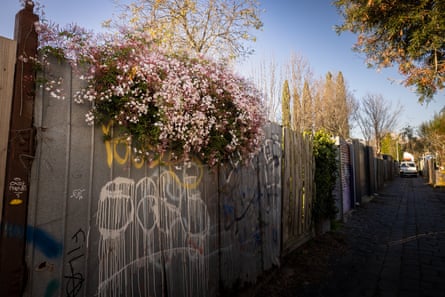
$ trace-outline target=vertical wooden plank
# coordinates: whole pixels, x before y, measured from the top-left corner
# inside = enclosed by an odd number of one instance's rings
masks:
[[[295,136],[292,130],[287,129],[288,144],[286,148],[286,153],[288,156],[288,162],[287,166],[289,167],[289,175],[287,180],[289,189],[289,193],[286,199],[288,199],[289,203],[289,215],[288,217],[289,239],[293,239],[295,235],[295,231],[296,223],[295,219],[296,199],[296,195],[297,188],[294,186],[296,185],[295,166],[296,158],[294,146],[295,146]]]
[[[312,184],[314,171],[315,167],[313,157],[311,141],[298,132],[285,130],[284,136],[285,138],[285,158],[284,171],[286,175],[283,180],[288,183],[283,186],[288,187],[287,191],[282,190],[287,196],[283,195],[283,209],[283,255],[287,254],[311,238],[313,235],[311,231],[311,214],[313,190]]]
[[[12,99],[14,80],[14,72],[16,57],[16,49],[17,45],[16,41],[5,38],[0,36],[0,191],[1,195],[0,200],[0,222],[2,218],[3,197],[5,182],[5,178],[6,162],[9,133]]]
[[[294,235],[297,239],[300,235],[302,230],[301,229],[302,210],[304,199],[304,185],[303,181],[304,176],[304,172],[302,169],[302,161],[304,160],[304,156],[301,150],[301,133],[297,132],[294,132],[293,135],[294,142],[293,149],[295,157],[295,161],[293,165],[294,169],[294,176],[295,183],[294,181],[295,193],[295,200],[296,200],[294,212],[296,213],[294,215],[295,225]]]
[[[315,162],[313,154],[313,150],[312,141],[310,138],[304,138],[304,144],[305,166],[305,170],[307,173],[305,177],[306,191],[307,193],[305,201],[305,218],[304,223],[305,225],[304,230],[305,234],[311,233],[312,221],[312,209],[314,198],[315,190],[314,186],[315,166]]]
[[[299,231],[298,236],[305,236],[305,223],[307,216],[307,206],[309,185],[307,183],[307,178],[308,172],[306,166],[307,160],[307,156],[305,148],[305,140],[301,132],[298,136],[298,151],[300,158],[298,164],[298,170],[300,175],[299,179],[300,197],[299,195],[300,205],[298,210],[299,212]]]
[[[290,208],[291,216],[292,218],[290,227],[291,229],[291,240],[294,240],[297,232],[298,232],[298,208],[299,200],[298,202],[299,190],[300,190],[298,186],[299,181],[298,166],[298,158],[299,160],[297,145],[298,144],[295,131],[290,131],[289,137],[291,141],[290,144],[290,150],[289,152],[291,156],[291,161],[289,165],[291,172],[291,178],[292,182],[291,186],[293,190],[290,199],[291,199]]]
[[[279,238],[281,231],[281,160],[282,156],[281,141],[281,127],[276,124],[270,124],[265,128],[266,134],[266,138],[263,144],[261,152],[259,156],[259,166],[258,170],[259,176],[260,198],[260,205],[261,217],[260,219],[262,252],[263,270],[266,271],[274,265],[279,265],[281,244]]]
[[[290,222],[292,211],[291,212],[290,188],[291,170],[290,163],[291,165],[290,158],[291,158],[290,154],[291,150],[289,149],[291,145],[291,141],[290,136],[289,129],[283,128],[284,145],[284,149],[283,168],[283,179],[282,210],[283,208],[282,217],[282,227],[283,225],[282,235],[283,249],[287,249],[287,244],[290,237]]]

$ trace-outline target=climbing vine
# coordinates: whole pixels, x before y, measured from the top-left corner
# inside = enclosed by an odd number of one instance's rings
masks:
[[[73,99],[78,103],[90,103],[91,108],[86,115],[87,124],[110,125],[115,128],[113,134],[105,135],[106,139],[117,138],[131,146],[134,158],[150,161],[168,154],[170,159],[187,162],[192,156],[196,156],[211,167],[221,163],[242,161],[247,162],[258,152],[263,136],[262,127],[265,121],[260,93],[247,81],[233,73],[226,65],[185,52],[165,52],[159,46],[147,33],[134,31],[99,37],[76,26],[62,29],[41,21],[36,27],[40,37],[42,56],[55,53],[70,62],[81,79],[85,81],[85,87],[74,94]],[[57,88],[57,80],[46,82],[46,87],[55,98],[63,98],[63,91]]]

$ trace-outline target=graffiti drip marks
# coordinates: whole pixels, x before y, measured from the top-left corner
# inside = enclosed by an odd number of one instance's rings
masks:
[[[171,170],[164,170],[159,176],[145,177],[137,182],[129,178],[118,177],[104,185],[100,193],[97,218],[97,223],[101,237],[99,243],[99,296],[132,296],[136,290],[139,296],[162,296],[165,289],[174,297],[179,289],[182,296],[204,296],[208,285],[208,262],[206,258],[210,225],[209,213],[198,189],[186,185],[197,185],[198,176],[190,176],[184,168],[181,177]],[[185,280],[178,283],[178,279]],[[166,276],[167,282],[163,281]]]

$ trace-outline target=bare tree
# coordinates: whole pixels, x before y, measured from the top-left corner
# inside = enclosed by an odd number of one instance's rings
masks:
[[[274,122],[280,122],[281,118],[281,88],[283,84],[283,78],[281,69],[274,58],[274,57],[267,59],[262,59],[259,63],[252,65],[250,71],[247,75],[253,82],[263,95],[265,101],[264,103],[266,111],[266,116],[269,121]]]
[[[284,81],[288,80],[288,87],[290,91],[290,104],[286,102],[285,106],[291,107],[290,126],[294,131],[312,131],[324,128],[335,135],[340,135],[345,138],[349,138],[349,133],[351,113],[355,109],[354,104],[354,97],[349,91],[343,78],[343,76],[340,71],[334,79],[331,73],[326,74],[326,79],[314,79],[310,65],[304,57],[293,52],[284,67],[280,67],[273,58],[263,60],[252,68],[250,75],[255,84],[262,92],[266,100],[265,104],[269,120],[283,123],[290,118],[286,114],[284,119],[282,111],[283,103]]]
[[[128,5],[124,5],[124,11],[118,21],[135,30],[142,30],[148,32],[165,47],[172,50],[187,49],[202,54],[219,58],[227,59],[245,56],[251,52],[250,48],[245,46],[245,42],[256,41],[251,29],[260,29],[263,25],[260,19],[260,3],[256,0],[185,0],[181,1],[173,0],[136,0]]]
[[[319,103],[318,102],[317,124],[317,129],[323,128],[332,133],[334,129],[331,124],[332,120],[331,117],[334,113],[333,109],[335,105],[335,83],[331,72],[327,72],[324,82],[322,86],[322,91]]]
[[[302,55],[292,52],[286,66],[286,71],[285,73],[286,77],[290,77],[289,83],[292,95],[292,128],[297,131],[303,131],[307,128],[312,126],[313,122],[312,117],[313,117],[312,102],[302,102],[305,100],[312,100],[310,86],[313,80],[313,73],[309,63]]]
[[[443,165],[443,160],[445,160],[445,114],[442,110],[439,114],[435,114],[432,120],[422,123],[417,131],[419,135],[419,140],[423,145],[424,152],[436,153],[440,161]]]
[[[355,115],[355,119],[366,141],[369,145],[373,141],[377,151],[377,153],[380,153],[382,140],[386,134],[394,130],[397,124],[399,116],[403,110],[403,108],[399,103],[393,108],[391,103],[385,100],[381,94],[367,94],[360,103],[358,111]]]

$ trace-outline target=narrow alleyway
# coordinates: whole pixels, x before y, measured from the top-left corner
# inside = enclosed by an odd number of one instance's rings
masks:
[[[434,297],[445,296],[445,189],[432,187],[426,184],[423,178],[397,178],[389,184],[371,201],[355,209],[348,218],[347,222],[336,231],[327,234],[308,243],[283,260],[282,266],[279,270],[272,272],[257,286],[248,292],[249,296],[261,297],[265,296],[322,297],[387,297]]]

